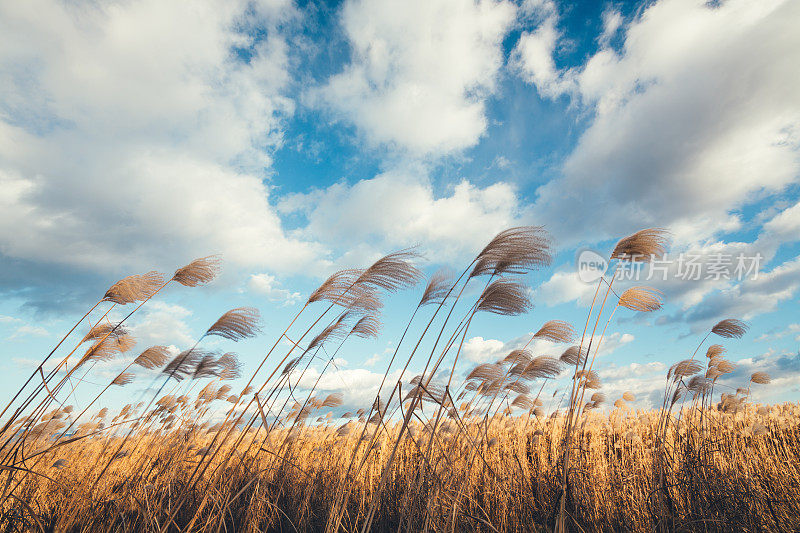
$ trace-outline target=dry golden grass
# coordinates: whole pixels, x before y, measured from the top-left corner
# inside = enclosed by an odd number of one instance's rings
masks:
[[[359,447],[358,459],[366,455],[366,465],[355,475],[344,475],[365,424],[351,421],[346,431],[333,426],[298,429],[288,441],[286,430],[276,430],[265,440],[265,430],[250,431],[222,471],[204,475],[190,493],[172,528],[185,526],[203,504],[195,530],[220,527],[227,531],[324,530],[338,491],[347,486],[350,491],[341,528],[347,531],[359,529],[373,497],[380,497],[374,529],[447,530],[545,531],[559,487],[558,476],[563,419],[495,416],[485,434],[481,423],[466,421],[470,436],[456,434],[457,422],[449,418],[436,437],[427,464],[423,459],[431,435],[420,423],[412,427],[390,468],[389,483],[380,495],[374,493],[398,428],[394,423],[367,452],[367,441]],[[696,428],[700,414],[684,413],[680,428],[669,436],[668,448],[673,451],[667,482],[672,507],[671,528],[721,531],[798,530],[800,523],[800,406],[788,404],[759,410],[752,406],[733,415],[716,411],[705,413],[713,427],[713,443],[706,443]],[[3,510],[4,527],[37,529],[21,499],[33,506],[44,529],[63,531],[159,530],[163,528],[192,471],[212,440],[207,429],[192,428],[142,433],[124,444],[128,454],[116,452],[121,437],[97,437],[51,451],[36,458],[38,476],[29,475]],[[661,518],[652,502],[657,413],[616,409],[608,416],[590,412],[582,418],[575,442],[579,449],[572,464],[571,511],[583,530],[652,531]],[[472,439],[479,443],[484,460],[470,461]],[[118,456],[92,490],[91,483],[114,454]]]
[[[707,348],[705,362],[696,356],[712,334],[727,340],[742,338],[749,326],[734,318],[713,325],[690,357],[674,364],[668,371],[660,409],[632,411],[633,393],[608,399],[594,363],[615,312],[657,312],[662,306],[661,292],[645,287],[631,287],[618,296],[613,289],[616,274],[599,282],[582,331],[561,320],[546,321],[525,345],[494,362],[481,364],[454,380],[464,341],[475,314],[520,315],[530,308],[530,291],[521,275],[551,263],[550,239],[541,227],[521,227],[499,233],[458,276],[440,272],[431,277],[390,360],[374,400],[354,413],[334,414],[344,397],[316,390],[347,340],[379,337],[382,297],[422,281],[413,249],[390,254],[366,268],[337,271],[315,290],[249,375],[241,391],[225,383],[241,377],[243,367],[233,352],[220,353],[199,345],[211,335],[229,343],[256,336],[261,328],[259,311],[245,306],[223,313],[192,346],[177,353],[157,345],[139,352],[94,398],[75,409],[65,402],[97,363],[113,360],[136,345],[124,322],[170,283],[192,288],[212,281],[220,267],[216,256],[199,259],[178,270],[172,278],[154,272],[125,278],[112,286],[51,351],[0,413],[0,527],[7,531],[397,531],[800,531],[800,404],[761,406],[751,403],[751,388],[770,386],[771,376],[758,370],[733,394],[717,381],[735,369],[719,343]],[[650,228],[620,240],[610,257],[619,261],[648,261],[666,251],[667,232]],[[146,371],[154,378],[150,402],[124,406],[112,416],[99,400],[108,389],[125,387]],[[87,334],[47,372],[43,367],[93,311],[103,314],[90,320]],[[296,387],[314,362],[324,365],[311,389]],[[531,353],[534,338],[553,344],[562,357]],[[116,305],[136,304],[119,323],[106,318]],[[568,381],[560,396],[544,389],[559,379]],[[424,328],[417,340],[405,338],[415,320]],[[425,368],[419,376],[407,375],[408,368]],[[598,409],[608,400],[614,407],[610,413]]]

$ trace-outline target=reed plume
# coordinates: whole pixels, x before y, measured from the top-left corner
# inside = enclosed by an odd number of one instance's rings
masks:
[[[115,378],[112,382],[112,385],[119,386],[124,386],[132,382],[134,378],[133,374],[129,372],[123,372],[118,375]]]
[[[432,275],[424,291],[420,301],[418,307],[429,305],[437,305],[442,304],[449,293],[453,283],[453,273],[445,269],[440,269]]]
[[[631,261],[648,262],[655,258],[659,258],[663,256],[669,243],[669,232],[660,228],[649,228],[637,232],[627,237],[620,240],[615,247],[611,255],[611,259],[617,259],[625,261]]]
[[[702,370],[702,365],[697,361],[690,359],[684,360],[672,365],[668,373],[668,379],[671,375],[675,381],[682,378],[696,374]]]
[[[750,381],[757,384],[768,384],[771,382],[771,378],[769,374],[765,372],[761,371],[757,371],[751,375]]]
[[[712,328],[711,332],[725,338],[741,338],[747,331],[750,327],[744,322],[737,319],[726,319],[719,322]]]
[[[151,271],[145,274],[128,276],[120,280],[111,286],[105,294],[102,300],[111,302],[122,305],[150,298],[164,283],[164,275],[155,271]]]
[[[618,305],[635,311],[646,312],[650,312],[655,311],[661,308],[663,304],[661,292],[655,289],[648,287],[632,287],[623,292],[619,299]]]
[[[487,286],[479,298],[477,306],[477,311],[485,311],[496,314],[509,316],[520,315],[527,311],[532,307],[527,288],[523,284],[518,281],[506,279],[498,279]]]
[[[568,322],[557,320],[550,320],[543,325],[532,337],[536,339],[544,339],[558,343],[568,343],[574,341],[575,333],[573,327]]]
[[[229,340],[236,341],[256,336],[260,331],[259,325],[260,319],[260,313],[256,308],[250,307],[243,307],[230,310],[224,314],[209,328],[205,334],[207,336],[214,335],[222,337]]]
[[[167,361],[169,357],[169,349],[165,346],[152,346],[144,351],[134,360],[133,364],[140,366],[146,369],[151,370],[163,366]]]
[[[129,334],[128,330],[118,323],[103,322],[93,325],[80,342],[79,345],[91,340],[101,339],[111,335],[117,336]]]
[[[381,324],[378,318],[373,315],[367,315],[358,320],[351,330],[349,334],[361,338],[377,338],[379,335]]]
[[[578,346],[571,346],[564,351],[560,357],[560,360],[564,363],[570,366],[577,366],[582,367],[586,363],[587,355],[587,348],[582,349]]]
[[[195,348],[193,349],[185,350],[176,355],[164,368],[161,372],[171,378],[175,378],[178,382],[192,375],[200,362],[207,358],[209,354],[204,350]]]
[[[725,348],[721,345],[715,344],[708,347],[706,354],[706,357],[710,359],[716,358],[721,355],[725,352]]]
[[[180,284],[189,287],[194,287],[211,282],[219,273],[221,266],[221,258],[217,255],[212,255],[196,259],[184,267],[177,269],[171,279]]]
[[[381,258],[361,273],[354,283],[359,286],[365,286],[392,292],[405,288],[413,287],[422,279],[423,275],[410,261],[420,257],[412,248],[391,253]]]
[[[469,277],[484,275],[520,275],[534,269],[549,265],[552,261],[551,250],[551,240],[544,228],[539,226],[524,226],[507,229],[501,232],[492,239],[477,256],[472,272]]]

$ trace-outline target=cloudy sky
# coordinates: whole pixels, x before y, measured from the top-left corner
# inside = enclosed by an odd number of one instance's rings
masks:
[[[461,367],[495,359],[523,343],[547,319],[562,319],[582,327],[594,287],[576,276],[576,254],[587,247],[607,256],[618,238],[653,225],[672,231],[671,256],[760,257],[757,277],[679,280],[677,262],[667,278],[646,281],[664,292],[666,307],[644,316],[620,309],[597,362],[610,399],[630,389],[648,406],[669,365],[689,355],[715,321],[733,316],[750,322],[747,337],[723,342],[738,368],[729,384],[743,383],[754,369],[772,372],[775,382],[754,392],[759,401],[800,400],[800,69],[800,3],[789,0],[678,0],[595,2],[460,0],[350,0],[323,4],[277,0],[73,2],[0,0],[0,331],[2,388],[14,388],[72,325],[121,276],[156,269],[168,272],[196,257],[219,252],[225,260],[223,274],[211,287],[169,289],[131,319],[138,350],[155,343],[187,348],[225,309],[255,305],[264,315],[264,335],[238,346],[211,340],[210,347],[240,351],[248,375],[316,284],[338,268],[363,265],[394,249],[418,244],[427,274],[444,265],[460,271],[497,231],[518,224],[542,224],[553,237],[557,252],[553,266],[529,276],[535,309],[521,318],[480,317],[471,326]],[[321,381],[325,390],[345,390],[348,404],[367,403],[418,296],[420,288],[388,300],[380,340],[351,342],[340,352],[339,370]],[[85,378],[94,387],[115,374],[112,363]],[[142,376],[125,394],[140,394],[150,377]],[[558,354],[563,347],[538,345],[539,353]]]

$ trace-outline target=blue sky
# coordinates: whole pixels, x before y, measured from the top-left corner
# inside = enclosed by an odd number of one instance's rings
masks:
[[[388,0],[318,3],[283,0],[174,3],[156,1],[68,2],[0,2],[0,337],[3,341],[0,384],[12,390],[71,325],[119,277],[152,269],[169,272],[196,257],[220,252],[226,265],[213,286],[169,289],[130,322],[140,350],[154,343],[186,348],[225,310],[242,305],[258,306],[264,318],[264,334],[239,345],[214,341],[209,345],[240,352],[246,376],[315,286],[337,268],[365,265],[388,251],[419,244],[428,274],[443,265],[460,271],[496,232],[518,224],[543,224],[553,236],[557,252],[553,266],[529,276],[535,310],[521,318],[480,317],[471,328],[463,366],[493,360],[521,344],[546,320],[559,319],[582,325],[593,288],[576,278],[576,251],[588,247],[607,255],[619,238],[646,227],[666,227],[673,233],[672,253],[763,255],[758,279],[648,282],[665,292],[666,308],[648,317],[619,312],[598,363],[610,398],[632,389],[646,408],[670,365],[688,355],[716,320],[741,317],[752,325],[745,339],[725,342],[729,358],[740,363],[731,385],[758,369],[772,372],[775,382],[754,392],[757,401],[800,400],[800,306],[800,193],[800,71],[799,5],[788,0],[611,2]],[[322,383],[331,391],[343,389],[349,406],[368,402],[421,288],[388,299],[381,339],[345,345],[341,370]],[[87,375],[90,387],[114,376],[118,361]],[[150,378],[143,375],[112,400],[140,394]],[[563,348],[543,345],[536,350],[556,354]]]

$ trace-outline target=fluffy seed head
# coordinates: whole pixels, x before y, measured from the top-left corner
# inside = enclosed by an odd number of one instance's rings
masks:
[[[208,329],[205,335],[213,335],[220,336],[229,340],[236,341],[247,338],[253,337],[260,332],[259,324],[260,320],[260,314],[257,309],[250,307],[243,307],[233,309],[225,313]]]
[[[128,276],[122,279],[111,286],[104,295],[103,301],[109,301],[123,305],[151,297],[164,283],[164,275],[155,271],[151,271],[145,274]]]
[[[501,378],[504,373],[502,367],[495,363],[485,363],[477,366],[469,373],[466,379],[468,380],[487,381],[495,380]]]
[[[711,389],[712,383],[708,378],[702,376],[696,375],[690,379],[688,384],[687,389],[696,395],[704,394],[708,393]]]
[[[574,335],[574,331],[571,325],[565,321],[555,320],[550,320],[543,325],[533,336],[533,338],[539,338],[549,340],[558,343],[565,343],[572,342]]]
[[[165,346],[152,346],[143,352],[134,360],[134,364],[150,370],[157,368],[165,364],[169,356],[169,349]]]
[[[707,350],[706,357],[712,359],[724,353],[726,349],[722,345],[718,344],[710,345]]]
[[[360,338],[376,338],[379,336],[379,332],[381,325],[380,321],[376,315],[366,315],[357,321],[350,332],[350,334]]]
[[[134,378],[133,374],[129,372],[122,372],[112,381],[112,385],[119,386],[124,386],[132,382]]]
[[[595,407],[605,402],[606,398],[604,394],[599,392],[595,392],[591,397],[591,400],[593,403]]]
[[[554,378],[561,372],[563,365],[561,361],[553,357],[545,356],[536,356],[528,365],[522,376],[528,379]]]
[[[519,394],[514,400],[511,404],[514,407],[519,407],[528,410],[532,409],[534,406],[533,401],[525,394]]]
[[[564,351],[560,357],[560,360],[566,364],[572,366],[579,365],[585,364],[587,352],[586,348],[580,350],[579,346],[571,346]]]
[[[751,375],[750,381],[757,384],[768,384],[771,382],[771,378],[767,372],[757,371]]]
[[[701,371],[703,366],[698,361],[687,359],[674,364],[670,369],[668,373],[668,378],[671,374],[676,381],[681,378],[693,375]]]
[[[208,353],[201,349],[185,350],[176,355],[163,369],[162,373],[167,375],[169,378],[173,378],[179,381],[193,374],[198,363],[206,357]]]
[[[215,362],[218,368],[217,375],[221,380],[231,380],[239,378],[241,374],[242,365],[238,358],[237,354],[232,352],[228,352],[219,357],[219,359]]]
[[[336,407],[343,404],[343,395],[340,393],[332,393],[325,398],[320,407]]]
[[[626,401],[630,402],[635,400],[635,396],[631,391],[627,391],[623,393],[622,398]]]
[[[107,336],[118,336],[128,334],[128,330],[118,323],[102,322],[104,323],[95,324],[83,338],[80,343],[81,344],[89,340],[100,339]]]
[[[339,339],[343,338],[346,332],[344,331],[349,313],[342,313],[338,318],[338,319],[329,325],[316,336],[311,341],[308,346],[307,351],[310,351],[317,347],[322,345],[327,341],[331,339],[339,338]]]
[[[171,280],[188,287],[194,287],[211,282],[219,272],[221,264],[221,259],[218,254],[196,259],[187,265],[176,270]]]
[[[749,328],[748,324],[738,319],[726,319],[719,322],[712,328],[711,332],[725,338],[741,338],[746,333]]]
[[[439,304],[443,303],[451,289],[453,281],[453,276],[450,271],[442,269],[432,275],[427,285],[419,304],[420,307],[430,304]]]
[[[532,306],[526,287],[521,283],[517,281],[505,279],[498,279],[486,287],[479,299],[477,309],[480,311],[485,311],[501,315],[510,316],[520,315],[529,310]]]
[[[637,232],[627,237],[620,240],[617,244],[611,255],[611,259],[617,259],[625,261],[634,261],[649,262],[654,258],[658,258],[664,255],[669,241],[669,232],[660,228],[649,228]]]
[[[410,261],[419,258],[419,254],[412,249],[406,249],[389,254],[376,261],[360,275],[356,281],[356,285],[385,290],[389,292],[394,292],[400,289],[413,287],[422,279],[423,275]]]
[[[201,379],[209,377],[216,377],[218,369],[217,361],[215,354],[207,353],[201,357],[195,366],[192,372],[192,379]]]
[[[626,290],[621,296],[619,300],[619,305],[635,311],[648,312],[655,311],[661,308],[662,304],[661,292],[655,289],[648,287],[633,287]]]
[[[495,236],[477,256],[473,270],[469,277],[488,274],[498,275],[509,274],[524,274],[531,270],[551,264],[552,259],[550,238],[544,228],[539,226],[525,226],[507,229]]]
[[[89,361],[106,361],[110,360],[119,354],[130,350],[136,343],[135,339],[129,335],[125,334],[123,335],[106,337],[94,343],[85,353],[76,366],[80,366]]]
[[[726,360],[721,360],[716,366],[716,370],[722,374],[730,373],[734,371],[736,367],[736,365]]]

